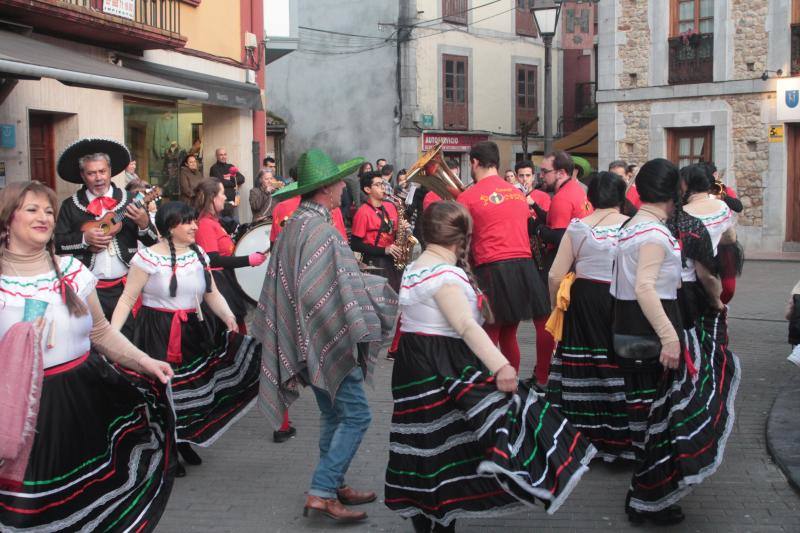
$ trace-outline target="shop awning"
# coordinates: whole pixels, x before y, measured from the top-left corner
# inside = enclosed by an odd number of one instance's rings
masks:
[[[598,151],[598,121],[594,120],[585,126],[562,138],[555,141],[553,146],[555,150],[562,150],[574,155],[579,155],[591,157],[597,157]]]
[[[172,81],[100,60],[81,52],[13,32],[0,30],[0,77],[26,79],[53,78],[67,85],[174,98],[204,100],[208,99],[208,93],[201,89],[176,83]]]
[[[196,88],[207,93],[209,97],[203,101],[211,105],[256,110],[263,109],[260,89],[257,85],[230,80],[154,63],[126,57],[123,62],[127,67],[174,81],[174,82]]]

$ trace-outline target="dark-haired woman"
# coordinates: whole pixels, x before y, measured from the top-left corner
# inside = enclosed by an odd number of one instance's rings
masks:
[[[588,198],[596,210],[584,219],[573,219],[567,228],[549,273],[550,301],[555,309],[560,285],[569,272],[574,272],[575,278],[569,290],[568,307],[563,317],[562,337],[556,348],[551,366],[546,396],[599,450],[598,456],[609,462],[619,458],[634,459],[629,430],[624,378],[614,359],[611,333],[613,304],[609,289],[620,227],[629,218],[619,212],[625,201],[626,184],[622,177],[610,172],[600,172],[588,185]]]
[[[180,200],[190,205],[193,201],[194,195],[194,190],[204,179],[201,171],[199,167],[199,163],[196,155],[192,154],[186,155],[181,163],[179,180],[180,186]]]
[[[153,531],[166,506],[175,469],[170,468],[174,428],[164,385],[172,375],[172,368],[137,349],[106,321],[95,290],[97,280],[81,262],[71,256],[55,256],[53,236],[58,207],[55,192],[37,181],[9,183],[0,194],[0,425],[0,531]],[[117,364],[114,368],[98,352]]]
[[[633,523],[649,521],[659,524],[675,524],[685,519],[682,510],[676,503],[696,485],[715,472],[721,462],[725,444],[733,426],[733,402],[739,378],[738,360],[734,357],[705,357],[694,329],[685,329],[681,323],[677,294],[681,281],[681,247],[664,224],[675,208],[679,193],[679,175],[676,166],[663,159],[655,159],[643,165],[637,177],[637,188],[643,203],[638,212],[621,230],[611,289],[615,302],[613,332],[642,339],[656,338],[661,348],[657,358],[637,364],[620,356],[622,345],[615,346],[615,358],[624,371],[632,441],[636,449],[638,462],[626,500],[626,512]]]
[[[208,446],[253,402],[257,393],[259,360],[251,338],[224,332],[224,327],[234,333],[238,329],[236,319],[209,274],[208,257],[194,240],[197,230],[196,211],[182,202],[172,202],[160,207],[156,215],[156,225],[162,238],[156,245],[139,251],[131,262],[128,284],[112,316],[112,326],[117,327],[123,324],[141,294],[142,306],[138,312],[134,332],[134,344],[156,359],[169,362],[176,372],[172,387],[177,419],[178,450],[188,464],[200,464],[201,460],[188,443]],[[203,302],[217,316],[203,314]]]
[[[245,318],[249,306],[256,304],[243,290],[237,280],[234,272],[235,268],[253,267],[261,265],[267,258],[266,253],[254,252],[245,256],[234,256],[235,247],[233,240],[220,223],[219,218],[226,204],[225,190],[221,181],[214,178],[208,178],[195,187],[194,206],[199,214],[198,227],[196,234],[197,244],[205,250],[210,259],[210,265],[215,282],[220,292],[230,307],[235,317],[240,331],[246,333]],[[264,246],[265,250],[269,247],[265,241]]]
[[[682,174],[686,197],[685,211],[703,222],[712,240],[714,254],[717,260],[722,287],[721,301],[726,304],[731,300],[735,292],[736,277],[741,275],[744,258],[744,253],[736,238],[735,227],[735,213],[742,211],[741,202],[732,202],[735,198],[726,193],[721,200],[710,194],[717,175],[716,167],[711,164],[693,165],[682,170]]]
[[[390,431],[390,457],[386,472],[385,502],[388,507],[413,521],[415,531],[455,531],[455,519],[512,513],[533,505],[536,499],[543,501],[549,513],[557,511],[585,471],[595,449],[550,404],[540,401],[536,393],[518,382],[517,373],[506,357],[499,351],[480,324],[491,315],[472,276],[467,258],[473,222],[467,209],[454,201],[436,202],[424,212],[422,222],[427,249],[404,272],[399,300],[403,316],[399,348],[392,375],[394,409]]]

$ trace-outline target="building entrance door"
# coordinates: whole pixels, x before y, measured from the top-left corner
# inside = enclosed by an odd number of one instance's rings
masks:
[[[53,122],[53,115],[49,114],[31,112],[29,116],[30,171],[31,179],[39,181],[55,190],[55,164]]]
[[[786,219],[787,223],[786,232],[786,242],[800,242],[800,123],[786,123],[787,160],[787,200]]]

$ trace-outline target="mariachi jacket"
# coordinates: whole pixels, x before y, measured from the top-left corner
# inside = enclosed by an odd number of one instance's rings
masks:
[[[80,227],[85,223],[99,218],[86,211],[89,202],[86,192],[86,188],[82,187],[71,196],[63,201],[56,224],[55,233],[56,253],[60,255],[73,255],[91,270],[94,266],[96,255],[83,242],[83,233]],[[126,266],[138,250],[138,240],[146,246],[157,244],[158,235],[152,221],[146,229],[140,230],[135,222],[125,216],[122,228],[113,238],[110,245]],[[112,211],[116,214],[124,211],[131,199],[127,191],[116,186],[112,183],[112,196],[118,203]]]

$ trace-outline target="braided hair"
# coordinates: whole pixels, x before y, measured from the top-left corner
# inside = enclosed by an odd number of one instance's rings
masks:
[[[478,285],[470,265],[469,258],[473,221],[466,207],[454,201],[441,201],[433,204],[424,211],[422,219],[423,238],[426,243],[447,246],[456,245],[456,265],[463,269],[472,287],[478,296],[482,296],[482,292]],[[489,323],[493,323],[494,317],[489,302],[482,300],[481,310],[482,317]]]
[[[169,247],[172,273],[169,286],[170,297],[175,297],[177,292],[177,255],[175,245],[170,231],[180,224],[189,223],[197,219],[197,211],[184,202],[177,201],[164,204],[157,210],[155,224],[160,234],[165,237]],[[205,292],[211,292],[212,287],[210,271],[203,253],[196,243],[192,243],[189,247],[197,256],[203,268],[205,284]]]
[[[55,192],[37,180],[27,182],[16,182],[8,184],[0,193],[0,260],[8,246],[10,226],[15,212],[22,207],[25,197],[28,193],[46,197],[53,211],[54,220],[58,219],[58,206]],[[71,286],[63,280],[63,275],[61,271],[59,257],[55,255],[55,249],[54,236],[52,235],[46,246],[47,251],[57,278],[64,302],[72,316],[85,316],[88,312],[88,307]]]

